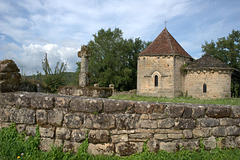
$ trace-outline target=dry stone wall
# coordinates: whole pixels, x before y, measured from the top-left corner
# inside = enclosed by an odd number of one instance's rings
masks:
[[[148,140],[147,144],[151,151],[155,152],[160,149],[168,151],[176,151],[184,147],[188,149],[199,149],[201,138],[207,149],[213,149],[217,147],[239,147],[240,143],[240,106],[184,104],[162,103],[144,102],[117,100],[98,98],[88,98],[50,94],[21,92],[13,92],[9,93],[0,93],[0,128],[9,126],[12,122],[16,123],[17,128],[20,133],[24,131],[29,135],[35,135],[37,123],[40,129],[41,139],[40,149],[44,151],[50,150],[51,144],[58,146],[63,145],[64,152],[71,150],[75,152],[81,143],[86,139],[87,133],[89,140],[88,152],[94,155],[100,154],[109,155],[115,154],[123,156],[130,155],[137,152],[141,152],[145,141]]]

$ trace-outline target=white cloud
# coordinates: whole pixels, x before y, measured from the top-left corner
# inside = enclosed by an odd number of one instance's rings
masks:
[[[77,53],[80,49],[79,48],[65,47],[61,47],[55,44],[37,45],[36,44],[24,45],[20,47],[14,43],[9,43],[0,46],[0,50],[3,54],[1,59],[13,59],[17,64],[21,71],[23,67],[23,72],[28,75],[31,74],[36,74],[36,71],[42,72],[42,61],[44,58],[46,53],[48,54],[48,58],[51,68],[54,68],[57,62],[58,60],[67,64],[67,71],[69,71],[73,72],[77,69],[76,62],[80,61],[81,60],[77,57]]]
[[[120,28],[124,33],[124,38],[135,38],[139,37],[143,40],[148,41],[154,40],[164,27],[164,21],[168,20],[167,27],[170,32],[192,56],[197,57],[201,54],[201,45],[205,40],[209,41],[218,37],[226,36],[233,29],[239,29],[240,25],[239,17],[240,13],[239,7],[239,1],[222,1],[218,2],[212,1],[192,0],[183,0],[179,1],[173,0],[112,0],[77,0],[58,0],[56,1],[42,0],[35,1],[31,0],[23,0],[19,1],[9,0],[0,0],[0,29],[1,37],[1,42],[5,42],[0,47],[0,58],[5,57],[15,58],[18,63],[34,70],[41,70],[41,62],[46,52],[48,52],[49,60],[54,66],[58,59],[68,63],[69,70],[74,71],[75,62],[79,60],[76,55],[81,45],[86,44],[99,29],[104,28]]]

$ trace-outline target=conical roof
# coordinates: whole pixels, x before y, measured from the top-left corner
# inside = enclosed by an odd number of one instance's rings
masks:
[[[168,31],[165,27],[164,29],[158,36],[145,50],[138,54],[141,56],[146,55],[151,55],[149,56],[156,55],[180,55],[191,58],[191,57],[181,46]]]
[[[229,66],[218,59],[215,58],[210,55],[204,54],[206,55],[204,55],[200,58],[190,63],[186,68],[187,69],[233,69],[229,67]]]

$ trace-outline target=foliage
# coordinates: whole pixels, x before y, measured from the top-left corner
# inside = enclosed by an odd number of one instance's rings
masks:
[[[35,137],[31,137],[31,136],[25,140],[26,135],[22,134],[19,134],[17,131],[15,124],[13,124],[8,128],[2,128],[0,132],[0,157],[3,159],[16,159],[18,156],[31,157],[37,153],[38,151],[38,147],[40,143],[40,135],[38,127],[37,128]]]
[[[47,152],[43,152],[38,150],[38,146],[40,142],[40,134],[38,128],[37,128],[35,137],[30,137],[26,140],[26,136],[17,132],[15,124],[13,124],[8,128],[2,128],[0,131],[0,159],[7,160],[18,159],[33,160],[31,159],[38,160],[72,160],[106,160],[144,160],[148,159],[155,160],[186,160],[190,159],[195,160],[221,160],[230,159],[235,160],[239,159],[240,155],[240,149],[221,149],[217,148],[211,151],[206,151],[204,145],[201,145],[199,151],[194,151],[186,150],[182,147],[179,152],[173,153],[169,153],[165,151],[160,150],[156,153],[149,152],[149,150],[146,145],[147,140],[144,144],[142,153],[137,153],[130,156],[123,157],[115,156],[102,156],[104,155],[93,156],[87,153],[88,144],[88,140],[87,136],[85,140],[80,146],[78,151],[75,155],[68,152],[66,153],[62,152],[63,146],[59,147],[52,145],[51,150]]]
[[[67,66],[64,62],[60,63],[60,61],[58,61],[55,67],[54,72],[52,70],[49,64],[47,56],[47,54],[46,52],[44,60],[42,62],[42,67],[45,74],[46,75],[42,76],[43,80],[43,82],[47,84],[47,85],[50,89],[50,92],[56,92],[58,88],[58,87],[62,86],[66,84],[65,80],[64,73],[66,70],[66,66]]]
[[[239,71],[240,71],[240,32],[238,29],[237,31],[233,30],[232,29],[232,33],[230,34],[225,38],[226,37],[219,38],[217,42],[211,41],[210,43],[206,42],[204,43],[206,44],[202,45],[202,51],[206,54],[212,55],[214,57],[220,60],[231,67],[236,69]],[[239,74],[240,72],[235,71],[233,74],[232,79],[233,79],[232,84],[231,90],[234,95],[232,96],[240,96],[239,94],[240,90],[239,83],[240,85],[240,76]]]
[[[145,101],[160,102],[164,102],[181,103],[189,103],[206,104],[214,104],[231,105],[240,105],[240,98],[235,98],[217,99],[200,99],[188,97],[179,97],[175,98],[157,97],[142,96],[134,95],[130,95],[127,94],[123,95],[114,95],[108,98],[113,99],[129,100],[140,101]]]
[[[97,33],[93,35],[94,39],[89,42],[88,45],[91,50],[91,56],[89,62],[89,69],[91,85],[97,83],[101,86],[105,86],[106,87],[110,84],[114,84],[117,90],[128,90],[136,88],[137,74],[137,60],[138,54],[149,44],[139,39],[141,38],[129,39],[123,39],[123,33],[120,29],[116,28],[113,31],[109,28],[108,30],[100,29]]]

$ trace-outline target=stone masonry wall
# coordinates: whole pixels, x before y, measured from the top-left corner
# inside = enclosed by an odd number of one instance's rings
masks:
[[[174,68],[174,57],[169,55],[170,56],[139,56],[138,59],[138,65],[137,72],[138,70],[137,77],[137,93],[138,95],[151,96],[162,97],[160,96],[167,97],[174,97]],[[154,86],[155,76],[156,74],[158,77],[158,86]]]
[[[145,140],[149,140],[147,143],[151,151],[156,151],[160,149],[168,151],[178,151],[182,146],[188,149],[198,149],[201,138],[207,149],[212,149],[217,147],[240,147],[240,106],[184,104],[162,103],[144,102],[117,100],[98,98],[88,98],[51,94],[18,92],[12,92],[10,93],[0,93],[0,128],[9,126],[14,121],[19,132],[25,131],[29,135],[34,135],[38,123],[42,140],[39,148],[44,151],[49,150],[52,143],[59,147],[63,143],[64,151],[72,150],[76,152],[77,148],[85,139],[88,133],[89,143],[88,152],[94,155],[101,154],[110,155],[115,154],[123,156],[130,155],[137,152],[141,152]]]
[[[187,91],[188,96],[191,96],[195,98],[209,98],[213,99],[220,98],[230,98],[231,96],[231,72],[229,71],[213,71],[215,70],[207,71],[202,71],[198,70],[200,71],[188,71],[188,72],[185,77],[184,92],[185,95]],[[206,90],[207,90],[204,94],[203,89],[203,84],[206,84]]]

